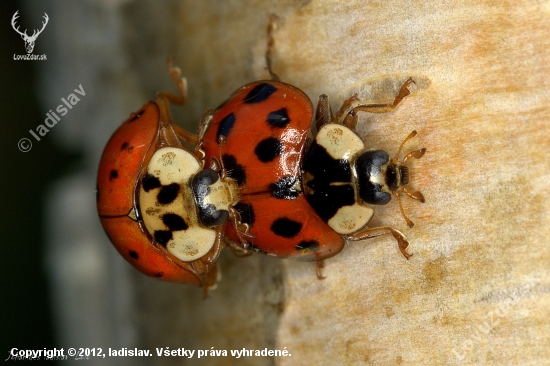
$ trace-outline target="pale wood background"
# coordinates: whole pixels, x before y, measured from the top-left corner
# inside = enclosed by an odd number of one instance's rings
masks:
[[[46,109],[81,82],[87,91],[85,112],[71,113],[70,120],[55,128],[63,131],[62,145],[85,151],[85,168],[57,184],[50,197],[50,263],[61,342],[91,347],[222,349],[287,349],[293,356],[284,358],[211,358],[186,361],[178,358],[104,359],[101,364],[284,365],[550,365],[550,1],[539,0],[500,2],[486,0],[354,1],[248,1],[181,1],[45,2],[54,32],[43,46],[50,60],[43,70],[42,99]],[[412,186],[425,194],[426,204],[405,199],[404,208],[417,226],[408,230],[395,201],[376,210],[375,225],[391,225],[403,231],[410,241],[411,260],[404,260],[391,236],[350,244],[343,253],[327,261],[325,281],[316,280],[314,264],[257,256],[240,260],[225,252],[220,261],[224,279],[205,301],[198,289],[164,283],[142,277],[114,253],[95,216],[94,190],[96,165],[105,142],[120,122],[162,88],[172,88],[165,69],[165,59],[172,55],[188,78],[190,101],[177,116],[185,128],[195,129],[202,111],[216,106],[240,85],[267,76],[264,60],[266,23],[271,13],[279,15],[275,34],[274,69],[282,79],[303,89],[315,101],[322,92],[330,96],[334,108],[353,92],[372,102],[391,100],[406,77],[413,77],[417,85],[393,114],[360,116],[359,131],[368,145],[394,153],[406,134],[415,129],[420,133],[409,145],[409,149],[427,147],[427,155],[411,164]]]

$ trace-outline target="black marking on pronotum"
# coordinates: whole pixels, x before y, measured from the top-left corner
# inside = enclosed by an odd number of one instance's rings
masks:
[[[212,227],[220,225],[226,222],[229,217],[229,212],[226,210],[217,210],[213,204],[205,203],[205,199],[211,192],[210,186],[218,181],[219,177],[218,173],[210,169],[205,169],[193,178],[192,185],[193,192],[199,209],[199,217],[202,224],[208,227]]]
[[[272,192],[273,197],[281,199],[297,199],[299,192],[295,187],[297,179],[294,177],[283,177],[274,183],[270,184],[270,188]]]
[[[139,257],[138,253],[136,251],[130,250],[129,252],[129,256],[133,259],[137,260]]]
[[[226,137],[226,139],[234,125],[236,119],[235,115],[232,113],[222,119],[219,123],[217,132],[216,136],[216,140],[219,144],[220,135]]]
[[[133,122],[142,116],[144,112],[144,110],[139,111],[137,114],[136,114],[128,121],[129,123]]]
[[[332,158],[325,148],[314,141],[309,149],[305,158],[303,166],[304,171],[311,173],[315,180],[314,184],[321,185],[328,185],[333,182],[351,182],[352,175],[349,160],[345,159],[336,159]]]
[[[158,230],[154,232],[154,237],[156,241],[157,242],[163,246],[166,247],[168,241],[172,239],[172,232],[169,230]]]
[[[252,89],[246,96],[242,102],[249,104],[258,103],[263,101],[269,98],[277,89],[277,88],[270,84],[266,83],[261,83]]]
[[[115,169],[114,169],[110,171],[109,177],[109,181],[113,181],[111,180],[116,179],[118,178],[118,171]]]
[[[172,183],[166,186],[163,186],[157,196],[157,199],[160,204],[169,204],[175,200],[179,193],[180,188],[179,184],[175,183]]]
[[[153,189],[157,188],[161,186],[160,180],[156,177],[150,174],[147,174],[142,180],[142,186],[145,191],[145,192],[149,192],[152,188]]]
[[[281,128],[287,126],[290,122],[286,108],[282,108],[280,109],[272,112],[267,116],[266,121],[273,127],[277,127]]]
[[[188,225],[181,216],[171,213],[167,213],[162,216],[162,220],[165,225],[172,231],[186,230],[188,227]]]
[[[302,223],[286,218],[281,218],[274,221],[270,228],[272,232],[279,236],[287,238],[291,238],[297,235],[301,231],[302,227]]]
[[[389,162],[389,157],[387,153],[382,150],[373,150],[365,152],[359,156],[356,162],[356,167],[358,175],[359,191],[359,195],[364,202],[371,204],[379,204],[377,205],[387,204],[391,199],[391,194],[382,190],[382,186],[380,184],[371,182],[371,178],[381,174],[381,167]],[[384,179],[388,179],[387,173]]]
[[[221,157],[228,176],[232,178],[236,181],[238,185],[244,185],[246,182],[246,174],[245,167],[237,162],[235,156],[229,154],[225,154]]]
[[[274,159],[282,153],[283,149],[283,145],[281,141],[273,137],[269,137],[259,142],[254,150],[254,152],[257,157],[261,162],[265,163],[273,161]]]
[[[308,173],[313,178],[305,184],[310,189],[305,189],[306,197],[309,203],[319,216],[326,222],[332,218],[341,207],[355,204],[355,193],[351,181],[351,169],[349,160],[345,159],[335,159],[330,156],[324,147],[318,144],[314,141],[310,148],[304,161],[304,171]]]
[[[241,219],[241,223],[252,225],[255,221],[255,214],[252,205],[250,204],[239,202],[233,207],[239,212]]]
[[[318,241],[314,240],[309,240],[311,241],[302,241],[294,248],[299,251],[304,250],[306,249],[312,251],[318,251],[320,246]]]

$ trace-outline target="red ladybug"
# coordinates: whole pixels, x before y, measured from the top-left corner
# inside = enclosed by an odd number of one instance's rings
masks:
[[[163,92],[159,93],[156,102],[150,102],[134,113],[117,129],[105,147],[100,163],[97,180],[97,207],[100,220],[113,245],[128,262],[145,274],[165,280],[210,287],[216,282],[216,260],[224,246],[224,225],[231,215],[231,208],[238,200],[238,188],[234,181],[225,177],[215,157],[209,169],[204,169],[204,155],[200,149],[199,138],[173,124],[169,110],[169,103],[184,104],[186,97],[186,81],[182,79],[178,68],[173,68],[170,63],[170,73],[179,90],[179,95]],[[183,146],[182,141],[197,145],[192,152]]]
[[[209,116],[208,128],[204,136],[203,145],[207,160],[220,154],[228,176],[234,179],[240,188],[240,201],[235,207],[239,214],[239,223],[248,226],[247,237],[229,227],[225,230],[229,238],[245,249],[279,257],[296,257],[300,259],[318,261],[318,269],[322,267],[322,260],[335,255],[342,250],[345,240],[359,240],[391,233],[397,241],[401,251],[406,258],[410,256],[405,250],[409,245],[402,233],[390,227],[367,228],[374,211],[368,204],[386,204],[393,193],[404,192],[411,197],[423,201],[422,195],[418,192],[411,193],[404,188],[408,181],[408,171],[404,163],[410,157],[420,158],[426,149],[418,150],[409,154],[400,163],[397,156],[390,161],[385,153],[379,150],[369,151],[355,132],[358,111],[379,113],[393,110],[402,99],[409,94],[408,86],[413,80],[409,79],[403,85],[393,103],[387,104],[358,105],[356,97],[349,98],[334,117],[326,96],[321,96],[315,114],[311,101],[302,91],[291,85],[277,81],[261,81],[248,84],[238,90]],[[319,131],[305,153],[309,133],[314,120]]]

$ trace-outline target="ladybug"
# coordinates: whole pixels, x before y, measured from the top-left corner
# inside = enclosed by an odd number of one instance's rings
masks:
[[[403,234],[390,227],[366,228],[375,211],[368,204],[384,204],[401,190],[412,198],[425,201],[419,192],[410,193],[405,187],[408,182],[408,170],[404,163],[411,157],[419,158],[424,154],[425,148],[410,153],[399,163],[398,156],[404,143],[416,133],[411,134],[402,145],[396,157],[390,161],[382,150],[368,150],[355,131],[358,111],[381,113],[393,110],[409,92],[408,87],[413,81],[409,79],[403,84],[393,104],[359,104],[355,95],[346,101],[335,117],[326,96],[321,96],[315,113],[310,99],[298,88],[276,80],[255,82],[241,87],[225,102],[209,115],[209,120],[202,144],[207,158],[215,156],[219,151],[228,176],[234,179],[240,188],[240,201],[234,207],[238,213],[238,222],[246,227],[248,240],[230,227],[226,229],[228,239],[234,241],[244,249],[278,257],[293,257],[303,260],[317,261],[319,279],[324,260],[339,253],[347,240],[359,240],[392,233],[406,259],[410,257],[406,250],[408,243]],[[317,126],[318,132],[306,151],[312,125]]]
[[[182,104],[186,101],[186,81],[178,68],[173,67],[169,60],[170,73],[179,90],[179,96],[165,91],[158,93],[156,102],[150,102],[134,113],[115,131],[106,146],[100,161],[97,179],[97,209],[102,226],[115,247],[126,260],[139,270],[147,275],[165,280],[208,287],[212,287],[217,279],[216,261],[225,244],[223,239],[225,224],[232,214],[232,206],[238,202],[238,187],[234,180],[226,177],[225,172],[217,159],[213,156],[209,168],[204,168],[204,153],[200,147],[200,136],[192,134],[174,124],[169,113],[169,103]],[[182,142],[194,145],[194,150],[189,150]]]

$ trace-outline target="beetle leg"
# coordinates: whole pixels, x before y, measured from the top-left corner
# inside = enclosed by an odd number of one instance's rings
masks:
[[[249,233],[249,225],[241,223],[241,218],[239,213],[234,207],[230,207],[229,212],[231,223],[235,229],[240,242],[243,248],[246,249],[250,246],[249,242],[244,238],[246,237],[252,239],[256,236]]]
[[[407,248],[409,244],[402,233],[397,230],[390,227],[379,227],[375,228],[370,228],[358,233],[344,237],[351,241],[356,241],[375,237],[383,235],[392,234],[397,241],[400,250],[403,255],[407,260],[413,255],[406,252],[406,248]]]
[[[352,110],[341,120],[341,124],[349,128],[354,131],[357,125],[358,119],[358,115],[354,112],[356,111]]]
[[[167,63],[170,74],[173,81],[176,85],[178,89],[179,94],[175,94],[167,91],[159,91],[157,94],[157,98],[161,98],[166,99],[172,104],[181,105],[185,104],[187,97],[187,82],[186,78],[181,76],[181,69],[173,66],[173,62],[170,58]]]
[[[324,260],[318,260],[316,263],[316,270],[317,278],[320,280],[322,280],[326,278],[326,276],[323,276],[322,271],[322,270],[325,266]]]
[[[335,118],[330,105],[329,99],[327,95],[323,94],[323,95],[319,96],[317,107],[315,114],[316,127],[318,131],[324,125],[332,122]]]
[[[239,246],[232,241],[230,239],[226,238],[227,246],[234,255],[240,258],[249,256],[253,254],[254,253],[250,250],[245,249]]]
[[[406,222],[410,229],[414,227],[414,224],[406,215],[403,208],[401,198],[398,191],[393,191],[397,199],[399,205],[400,211]]]
[[[159,107],[160,113],[160,120],[163,126],[162,127],[168,126],[172,127],[173,132],[165,131],[164,136],[173,145],[174,134],[184,141],[194,145],[198,144],[199,138],[196,134],[193,134],[180,127],[174,123],[170,112],[169,105],[171,103],[177,105],[184,105],[187,99],[187,82],[185,78],[181,76],[181,71],[178,67],[174,67],[171,58],[168,61],[168,67],[171,77],[178,89],[179,94],[175,94],[167,91],[161,91],[157,93],[157,98],[156,102]]]
[[[343,118],[347,117],[348,114],[354,110],[353,105],[358,103],[360,101],[359,100],[356,93],[342,103],[342,105],[336,115],[336,121],[340,122]]]
[[[208,296],[208,292],[217,288],[217,283],[221,278],[221,274],[217,268],[217,263],[214,263],[212,268],[208,274],[206,276],[205,282],[203,286],[203,298],[207,298]]]
[[[275,21],[279,18],[274,14],[272,14],[269,19],[267,27],[267,47],[265,57],[267,69],[273,81],[281,81],[277,74],[274,73],[272,69],[272,50],[274,43],[273,32],[276,28]]]
[[[213,117],[213,110],[211,109],[207,109],[202,115],[199,123],[198,134],[199,140],[201,140],[202,141],[207,130]]]
[[[189,132],[188,131],[172,122],[172,119],[169,113],[168,109],[165,110],[168,111],[169,121],[170,124],[177,136],[183,140],[184,141],[189,143],[193,145],[199,146],[198,141],[199,143],[199,139],[197,135]]]
[[[358,105],[352,109],[356,112],[360,112],[358,111],[373,113],[383,113],[390,112],[396,109],[397,105],[407,96],[410,94],[408,87],[411,83],[414,83],[413,79],[410,78],[402,85],[398,94],[392,103],[376,104],[366,104]]]

